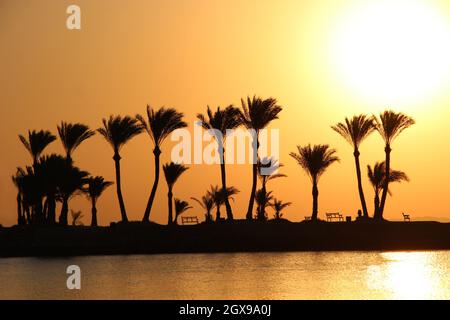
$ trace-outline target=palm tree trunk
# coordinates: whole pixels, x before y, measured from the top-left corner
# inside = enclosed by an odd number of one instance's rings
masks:
[[[25,208],[26,224],[32,224],[32,218],[30,210],[30,206],[28,205],[26,205]]]
[[[378,192],[375,193],[374,202],[374,217],[376,216],[379,209],[380,201]]]
[[[387,196],[390,177],[390,157],[391,149],[389,144],[386,144],[385,150],[386,158],[385,163],[386,167],[385,178],[381,200],[378,212],[377,217],[378,220],[382,220],[383,218],[384,209]]]
[[[22,205],[22,201],[21,194],[19,191],[17,194],[17,199],[16,197],[17,203],[17,207],[18,221],[18,225],[20,225],[24,224],[23,214]]]
[[[68,204],[68,197],[63,197],[61,211],[59,219],[59,224],[66,226],[68,225],[68,209],[69,211]]]
[[[257,219],[260,221],[264,221],[265,219],[265,207],[266,203],[265,202],[265,198],[267,194],[266,191],[266,187],[265,183],[263,183],[261,188],[263,196],[264,201],[260,204],[258,205],[257,212]]]
[[[252,220],[252,214],[256,191],[257,183],[257,177],[258,163],[257,165],[258,153],[259,144],[258,137],[259,133],[257,130],[255,140],[253,143],[253,157],[252,178],[252,187],[246,217],[247,220]]]
[[[356,169],[357,177],[358,189],[362,208],[364,217],[368,219],[368,212],[365,198],[362,183],[361,173],[359,157],[360,154],[358,149],[355,149],[354,153]]]
[[[92,199],[91,200],[92,207],[91,210],[92,217],[91,222],[91,227],[97,227],[98,225],[97,220],[97,216],[96,199],[94,198]]]
[[[311,219],[312,221],[316,221],[317,220],[318,212],[318,197],[319,193],[317,183],[317,178],[313,178],[312,197],[313,195],[313,207]]]
[[[122,222],[128,222],[128,220],[124,202],[121,189],[121,181],[120,162],[121,158],[118,152],[115,152],[115,154],[113,158],[115,163],[116,183],[117,194],[121,213],[121,216]]]
[[[34,209],[35,209],[33,220],[34,220],[34,223],[42,224],[45,221],[43,215],[43,210],[42,199],[39,199],[36,204]]]
[[[225,151],[223,147],[223,145],[221,149],[222,151],[220,168],[221,166],[221,174],[222,190],[224,194],[225,205],[226,209],[227,219],[229,220],[233,220],[233,216],[231,206],[229,201],[229,197],[227,195],[226,176],[225,159],[224,155]]]
[[[216,203],[216,218],[215,222],[220,222],[220,215],[221,217],[220,209],[220,205],[217,205]]]
[[[248,208],[246,216],[247,221],[248,220],[252,220],[252,214],[255,196],[256,191],[257,179],[257,164],[253,164],[252,177],[252,187],[249,201]]]
[[[47,217],[48,223],[53,224],[57,223],[56,222],[56,202],[54,197],[52,196],[51,195],[48,199],[47,206],[47,213],[48,211]]]
[[[172,225],[173,223],[173,205],[172,196],[173,198],[172,188],[169,188],[168,197],[168,225]]]
[[[154,202],[159,180],[160,168],[160,156],[161,152],[160,147],[156,146],[153,151],[155,163],[155,174],[154,181],[151,192],[145,211],[142,221],[149,221],[153,202]]]
[[[48,222],[48,198],[45,198],[44,202],[43,211],[43,218],[46,223]]]

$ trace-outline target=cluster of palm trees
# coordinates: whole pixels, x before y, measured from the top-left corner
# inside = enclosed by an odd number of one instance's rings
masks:
[[[63,122],[57,127],[59,136],[65,151],[65,156],[54,154],[42,156],[44,149],[58,138],[48,131],[29,131],[27,138],[21,135],[20,139],[32,157],[33,164],[19,169],[13,177],[13,181],[17,187],[18,224],[45,223],[56,224],[56,202],[62,202],[58,223],[66,226],[70,199],[77,194],[85,194],[91,202],[91,226],[97,226],[97,213],[96,204],[103,191],[113,183],[99,176],[92,176],[76,167],[72,158],[74,152],[81,143],[96,134],[87,126],[79,123],[73,124]],[[192,197],[205,211],[205,222],[221,221],[221,206],[225,206],[227,220],[233,220],[234,216],[230,200],[240,191],[232,186],[227,186],[224,148],[228,130],[243,126],[256,133],[253,138],[252,186],[246,216],[247,220],[257,219],[263,221],[268,219],[267,207],[273,208],[275,219],[282,219],[282,210],[292,204],[275,198],[272,191],[267,190],[268,181],[286,176],[274,170],[283,167],[274,158],[262,158],[258,156],[260,131],[277,118],[282,109],[273,98],[264,99],[255,96],[240,100],[243,108],[238,108],[232,105],[214,110],[207,106],[206,115],[197,114],[197,118],[203,128],[212,132],[216,141],[220,158],[221,186],[211,186],[200,199]],[[148,133],[152,144],[154,161],[154,179],[142,221],[149,221],[159,182],[160,172],[160,158],[165,140],[174,130],[187,127],[187,123],[183,121],[184,114],[172,108],[162,107],[156,110],[147,105],[147,116],[110,116],[97,131],[102,135],[112,148],[115,167],[115,182],[122,222],[129,222],[121,187],[121,148],[134,137],[144,132]],[[409,179],[403,172],[391,170],[390,165],[391,144],[403,130],[414,124],[414,120],[404,114],[386,110],[378,117],[357,116],[331,127],[353,145],[359,194],[364,217],[369,218],[362,185],[359,147],[363,140],[373,132],[377,130],[385,141],[385,162],[376,164],[373,169],[368,166],[368,174],[375,191],[375,203],[374,218],[382,219],[387,195],[389,191],[389,183]],[[307,145],[290,154],[308,174],[312,183],[313,208],[311,220],[317,220],[318,212],[318,183],[321,176],[332,163],[339,161],[335,150],[326,145]],[[171,162],[163,165],[163,170],[168,189],[168,225],[177,224],[178,217],[191,208],[189,202],[173,197],[173,188],[178,179],[189,168],[181,164]],[[215,206],[216,210],[215,220],[211,212]],[[262,174],[262,168],[273,170]],[[261,184],[258,189],[258,178]]]
[[[370,117],[366,115],[358,115],[351,118],[346,118],[343,123],[339,123],[331,127],[335,131],[351,144],[355,161],[356,174],[358,190],[363,214],[362,218],[369,219],[368,211],[363,190],[359,148],[362,142],[372,133],[377,131],[385,142],[385,161],[380,163],[378,161],[373,168],[368,165],[368,177],[374,189],[374,211],[373,218],[376,220],[383,220],[383,216],[387,195],[389,192],[389,184],[394,182],[409,181],[408,177],[404,172],[391,169],[391,164],[390,155],[392,150],[391,146],[393,142],[400,133],[414,124],[415,122],[412,118],[402,113],[398,113],[391,110],[388,110],[381,113],[378,117],[374,116]],[[336,155],[336,150],[332,149],[327,145],[309,145],[305,146],[298,146],[298,152],[289,153],[307,173],[311,179],[312,187],[313,206],[311,220],[317,220],[318,210],[318,183],[320,178],[327,168],[332,164],[340,160]]]
[[[18,224],[56,224],[56,203],[61,202],[61,209],[58,220],[60,225],[68,225],[69,202],[72,197],[79,194],[84,194],[90,199],[92,206],[92,215],[91,226],[97,226],[97,213],[96,204],[97,200],[103,192],[113,182],[106,181],[100,176],[90,176],[88,172],[82,170],[75,166],[72,157],[73,153],[81,143],[94,135],[94,131],[90,130],[88,126],[78,123],[74,124],[63,122],[57,127],[59,137],[65,151],[65,155],[52,154],[42,156],[44,149],[58,138],[48,131],[29,131],[27,137],[20,135],[20,140],[32,157],[32,164],[23,168],[19,167],[12,179],[18,190],[17,196]]]

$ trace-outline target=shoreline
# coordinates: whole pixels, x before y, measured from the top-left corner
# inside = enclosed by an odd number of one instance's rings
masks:
[[[180,253],[269,252],[310,251],[388,251],[411,250],[450,250],[450,223],[432,222],[319,222],[315,223],[305,222],[291,222],[284,220],[267,222],[245,221],[226,222],[218,224],[201,224],[190,226],[168,226],[151,223],[132,222],[127,224],[116,224],[106,227],[17,226],[0,229],[0,257],[58,257],[96,255],[161,254]]]

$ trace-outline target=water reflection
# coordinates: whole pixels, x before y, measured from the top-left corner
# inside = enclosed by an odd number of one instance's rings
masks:
[[[57,259],[20,258],[0,259],[0,299],[215,299],[450,299],[450,251],[436,251],[434,252],[332,252],[310,253],[303,252],[281,253],[248,253],[171,255],[80,257]],[[73,291],[66,289],[66,267],[70,264],[80,265],[82,272],[82,291]]]
[[[448,281],[448,275],[440,273],[445,269],[449,269],[445,261],[440,261],[439,254],[430,252],[389,252],[380,254],[386,260],[384,264],[368,266],[368,286],[378,291],[384,291],[386,296],[393,299],[444,299],[448,294],[449,288],[441,284],[440,281]]]

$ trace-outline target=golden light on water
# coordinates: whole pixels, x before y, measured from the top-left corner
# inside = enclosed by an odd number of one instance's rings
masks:
[[[345,15],[334,39],[333,57],[337,71],[354,92],[363,95],[365,98],[385,104],[401,104],[428,98],[441,93],[449,79],[450,65],[448,57],[450,56],[450,28],[447,18],[437,4],[430,1],[390,0],[384,1],[363,2],[351,9],[349,14]]]
[[[386,261],[382,266],[372,266],[368,268],[368,272],[367,283],[368,287],[384,294],[391,299],[442,299],[446,293],[440,290],[440,278],[439,269],[435,266],[434,254],[429,252],[389,252],[380,254]]]

